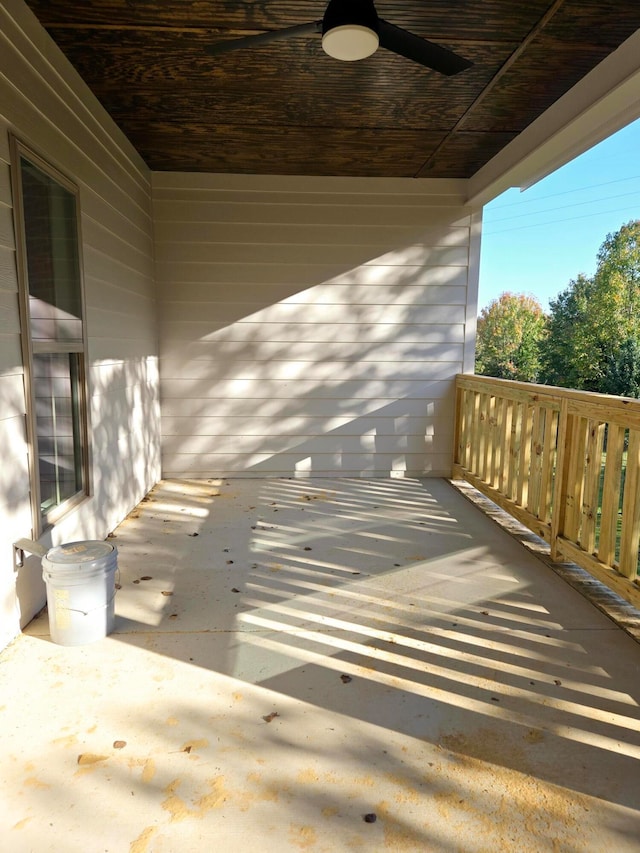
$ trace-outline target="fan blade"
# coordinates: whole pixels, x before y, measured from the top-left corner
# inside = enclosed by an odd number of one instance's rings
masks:
[[[449,50],[395,26],[382,19],[379,19],[379,39],[380,45],[388,50],[448,76],[454,75],[470,67],[472,63]]]
[[[214,43],[205,49],[209,55],[216,56],[239,49],[253,47],[279,40],[299,36],[317,34],[322,32],[322,21],[318,21],[299,25],[278,30],[270,31],[251,36]]]

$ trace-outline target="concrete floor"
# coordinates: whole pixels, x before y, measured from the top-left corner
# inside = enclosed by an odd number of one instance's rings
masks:
[[[89,646],[65,647],[50,643],[46,613],[0,656],[0,839],[6,853],[156,853],[334,851],[595,851],[640,851],[640,646],[442,480],[238,481],[226,482],[162,482],[115,532],[120,568],[116,633]]]

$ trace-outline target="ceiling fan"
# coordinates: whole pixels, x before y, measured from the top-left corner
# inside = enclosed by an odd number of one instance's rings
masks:
[[[206,50],[210,55],[217,56],[234,50],[253,47],[274,41],[293,37],[322,34],[322,47],[328,55],[340,60],[349,61],[362,59],[374,53],[379,46],[438,72],[450,76],[458,73],[471,66],[471,62],[449,50],[393,25],[378,17],[372,0],[330,0],[322,20],[213,44]]]

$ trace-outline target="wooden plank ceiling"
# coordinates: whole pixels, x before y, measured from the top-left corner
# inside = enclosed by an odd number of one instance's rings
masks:
[[[278,174],[409,177],[469,177],[640,26],[640,3],[551,0],[377,0],[379,17],[448,48],[472,61],[474,66],[453,77],[444,76],[383,49],[359,62],[340,62],[323,53],[319,36],[282,40],[213,57],[204,50],[214,42],[322,19],[324,0],[47,0],[27,0],[29,6],[153,170]]]

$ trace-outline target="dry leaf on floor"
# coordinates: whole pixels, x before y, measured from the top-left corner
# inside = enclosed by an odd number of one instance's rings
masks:
[[[344,674],[343,673],[340,677],[341,681],[346,684],[351,682],[352,681],[352,677],[348,675]]]
[[[101,762],[107,760],[109,756],[105,755],[101,755],[90,753],[83,753],[77,756],[77,764],[83,766],[90,765]]]
[[[262,718],[265,722],[269,723],[274,719],[280,716],[277,712],[274,711],[269,714],[262,717]]]
[[[121,749],[125,747],[126,745],[126,741],[122,740],[115,740],[113,744],[113,748],[116,749]]]

